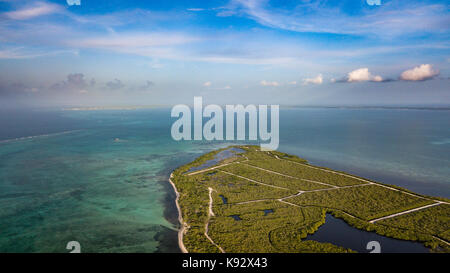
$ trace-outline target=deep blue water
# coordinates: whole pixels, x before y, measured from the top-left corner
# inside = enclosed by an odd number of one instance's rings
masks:
[[[350,109],[337,109],[311,108],[285,110],[280,113],[280,150],[308,159],[310,163],[344,171],[381,182],[398,185],[419,193],[450,198],[450,111],[441,110]]]
[[[68,241],[80,241],[83,252],[133,252],[178,251],[176,243],[176,212],[173,205],[174,195],[167,182],[170,172],[177,167],[187,163],[206,152],[233,144],[201,141],[177,142],[170,137],[170,108],[120,111],[0,111],[0,252],[66,252],[65,245]],[[330,109],[312,108],[308,109],[287,109],[280,112],[280,150],[308,159],[311,163],[345,171],[383,182],[399,185],[420,193],[450,197],[450,111],[406,110]]]

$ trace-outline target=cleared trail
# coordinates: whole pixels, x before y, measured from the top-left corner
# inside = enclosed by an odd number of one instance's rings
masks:
[[[223,253],[225,253],[225,251],[220,246],[216,244],[208,234],[209,228],[209,224],[210,218],[215,216],[212,207],[213,202],[212,193],[214,190],[214,189],[210,187],[208,188],[209,192],[209,200],[208,217],[205,226],[205,233],[204,233],[207,239]]]
[[[334,171],[322,169],[323,168],[316,167],[306,164],[289,160],[283,159],[278,158],[280,157],[275,156],[277,159],[287,161],[296,164],[315,169],[320,170],[322,171],[336,174],[351,178],[367,183],[378,186],[386,188],[394,191],[401,192],[408,195],[423,199],[440,203],[445,204],[450,204],[450,203],[443,201],[433,199],[429,198],[416,194],[412,193],[402,190],[385,185],[378,183],[377,183],[361,178],[347,174],[342,173]]]
[[[299,190],[296,194],[292,194],[281,198],[272,198],[244,201],[232,204],[233,205],[240,205],[268,201],[276,201],[299,208],[314,207],[318,206],[306,205],[299,205],[285,200],[296,197],[309,192],[317,192],[366,186],[373,185],[381,187],[404,194],[418,198],[434,202],[434,203],[377,218],[369,221],[360,218],[347,212],[334,208],[331,209],[342,212],[350,217],[362,220],[373,224],[379,221],[392,218],[443,204],[450,205],[450,203],[423,196],[376,182],[371,181],[348,174],[342,173],[337,171],[329,170],[303,163],[293,161],[282,158],[268,152],[268,154],[273,156],[278,160],[283,160],[306,167],[333,174],[351,178],[364,183],[354,185],[344,186],[338,186],[318,181],[310,180],[285,174],[245,163],[251,161],[244,155],[241,156],[246,160],[232,162],[193,172],[183,174],[190,176],[218,169],[217,171],[254,183],[268,187],[290,191],[292,191],[292,189],[265,183],[230,172],[220,169],[220,168],[234,164],[239,164],[266,172],[293,179],[319,184],[328,188],[303,191]],[[215,190],[209,186],[209,195],[208,216],[205,225],[205,235],[207,239],[223,253],[225,253],[222,247],[215,243],[208,234],[209,230],[209,225],[211,217],[215,217],[213,209],[213,199],[212,194]],[[173,182],[169,179],[177,195],[176,204],[179,211],[179,220],[181,227],[178,235],[181,252],[188,253],[183,243],[183,236],[189,227],[183,220],[181,214],[181,210],[178,203],[179,198],[179,194]],[[430,236],[450,246],[450,243],[443,239],[433,235]],[[170,177],[172,178],[172,173]]]
[[[369,221],[370,223],[374,223],[378,221],[387,219],[398,216],[406,214],[424,209],[442,204],[442,202],[438,202],[438,203],[431,204],[416,208],[405,211],[382,217]]]
[[[206,169],[201,170],[186,174],[187,175],[189,176],[194,175],[205,172],[216,169],[222,167],[227,166],[231,164],[234,164],[234,162],[230,163],[228,163],[220,165]]]
[[[275,188],[286,190],[290,190],[291,189],[281,187],[268,184],[263,183],[252,179],[248,178],[235,174],[226,171],[220,170],[218,170],[229,175],[235,176],[249,181],[255,183],[270,187]]]
[[[271,173],[286,177],[294,179],[302,180],[303,181],[307,181],[313,183],[319,184],[330,187],[335,188],[337,188],[337,186],[329,184],[322,182],[311,180],[304,179],[288,175],[273,171],[265,169],[260,167],[255,166],[248,164],[242,163],[240,164],[244,165],[257,169],[265,171]]]

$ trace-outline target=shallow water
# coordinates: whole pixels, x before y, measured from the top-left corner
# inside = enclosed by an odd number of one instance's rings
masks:
[[[173,169],[194,159],[204,153],[225,145],[173,141],[166,135],[170,130],[170,123],[167,119],[166,111],[123,111],[75,112],[63,113],[63,118],[84,120],[84,127],[69,133],[14,140],[0,144],[0,252],[68,252],[65,248],[68,241],[79,241],[83,252],[179,252],[176,240],[176,212],[173,208],[174,198],[165,198],[173,190],[168,186],[168,176]],[[68,128],[58,128],[64,131]]]

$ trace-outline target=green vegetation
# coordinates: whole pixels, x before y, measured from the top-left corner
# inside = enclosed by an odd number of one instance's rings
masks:
[[[216,164],[217,168],[194,172],[187,172],[190,168],[201,165],[226,148],[206,154],[174,171],[172,180],[180,194],[179,202],[184,222],[188,225],[183,241],[189,252],[221,252],[204,234],[208,224],[208,236],[226,252],[351,252],[353,251],[328,243],[321,243],[305,239],[308,234],[313,234],[325,221],[325,213],[330,213],[346,222],[353,227],[393,238],[423,242],[428,247],[434,251],[449,252],[450,226],[450,206],[447,199],[439,199],[413,194],[399,187],[389,186],[356,177],[348,174],[310,165],[304,159],[276,151],[262,153],[257,146],[238,146],[245,153],[239,153]],[[379,218],[436,203],[436,199],[445,202],[439,205],[384,219]],[[209,215],[209,188],[211,188],[212,208],[214,215]],[[241,221],[230,217],[238,215]]]
[[[450,205],[444,204],[440,204],[442,205],[435,206],[419,211],[413,212],[393,218],[382,220],[378,223],[382,225],[404,228],[405,229],[411,229],[417,232],[419,232],[433,235],[450,242]]]
[[[308,241],[302,241],[307,235],[315,232],[319,226],[324,223],[324,210],[316,208],[304,208],[300,209],[277,201],[266,201],[237,205],[220,205],[216,206],[215,212],[217,216],[210,221],[210,235],[214,241],[225,249],[232,250],[235,252],[254,252],[258,253],[265,252],[315,252]],[[349,250],[328,244],[316,243],[323,249],[331,249],[336,252],[347,252]],[[242,220],[238,221],[234,220],[230,215],[238,215]],[[265,215],[264,210],[273,210],[273,212]]]
[[[307,192],[298,196],[287,200],[295,204],[306,206],[316,206],[326,208],[341,210],[364,220],[370,220],[414,208],[434,203],[432,201],[405,194],[399,191],[395,191],[376,185],[367,185],[357,187],[336,189],[324,191],[312,192]]]
[[[217,198],[214,198],[214,202],[218,204],[223,203],[219,195],[219,194],[227,198],[228,203],[235,203],[260,199],[274,199],[297,193],[298,191],[275,188],[271,188],[267,191],[267,186],[251,182],[241,178],[221,172],[218,172],[213,175],[204,179],[205,186],[214,188]]]
[[[264,159],[266,160],[252,160],[248,162],[248,164],[273,171],[289,175],[295,177],[314,181],[318,181],[332,185],[339,186],[348,186],[352,185],[361,184],[362,182],[354,178],[349,177],[342,175],[331,173],[324,170],[319,170],[310,166],[306,164],[296,163],[286,160],[277,160],[269,159],[271,160]]]
[[[319,189],[330,188],[329,186],[295,178],[284,176],[258,169],[242,163],[243,164],[234,164],[219,168],[220,170],[224,170],[228,172],[238,174],[241,176],[265,183],[267,184],[294,190],[302,190],[302,191]]]

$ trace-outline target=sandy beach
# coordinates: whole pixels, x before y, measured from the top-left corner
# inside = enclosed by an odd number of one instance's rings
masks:
[[[178,234],[178,241],[179,247],[183,254],[184,253],[188,253],[188,252],[185,246],[184,247],[183,238],[184,234],[187,228],[187,224],[183,221],[181,209],[179,205],[179,197],[180,195],[175,185],[171,179],[173,177],[173,173],[171,173],[169,178],[169,182],[170,182],[176,194],[176,201],[175,199],[177,209],[179,214],[178,219],[180,224],[180,228]]]

